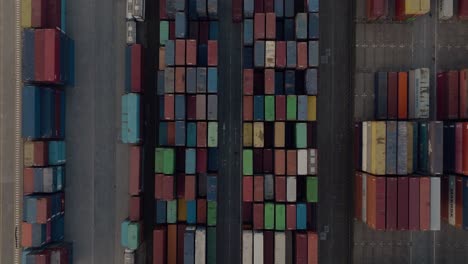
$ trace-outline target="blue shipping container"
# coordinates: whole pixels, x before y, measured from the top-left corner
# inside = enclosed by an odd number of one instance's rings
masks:
[[[158,139],[159,145],[163,146],[167,146],[168,142],[168,136],[167,134],[168,126],[167,122],[160,122],[159,125],[159,141]]]
[[[28,139],[35,139],[40,138],[41,132],[41,88],[34,86],[23,86],[22,113],[22,137]]]
[[[309,57],[309,67],[318,67],[319,65],[319,41],[309,41],[309,51],[308,49]]]
[[[254,45],[255,50],[254,53],[254,66],[257,68],[263,68],[265,65],[265,41],[256,41]]]
[[[178,146],[185,146],[185,136],[186,132],[185,125],[185,121],[176,121],[175,124],[175,145]]]
[[[207,0],[207,7],[208,15],[210,19],[217,19],[218,17],[218,0]]]
[[[209,67],[208,70],[208,93],[217,93],[218,76],[218,72],[217,68],[213,67]]]
[[[189,0],[188,3],[188,11],[190,20],[198,20],[198,16],[196,8],[197,6],[197,0]]]
[[[183,95],[175,95],[175,119],[178,120],[185,120],[185,96]]]
[[[308,5],[308,11],[311,12],[319,12],[319,0],[309,0],[307,1]]]
[[[244,18],[253,18],[254,10],[254,0],[244,0],[244,9],[243,7],[244,13]]]
[[[297,64],[297,42],[293,41],[287,41],[287,68],[296,68]]]
[[[295,1],[285,1],[285,5],[284,10],[286,18],[287,17],[294,17],[295,13]]]
[[[196,224],[197,218],[197,201],[195,200],[189,200],[186,202],[187,210],[187,224]]]
[[[462,181],[463,187],[462,186],[463,192],[463,202],[462,200],[463,206],[463,218],[462,216],[463,221],[462,226],[464,230],[468,229],[468,179],[467,177],[463,177],[463,183]]]
[[[41,96],[41,138],[52,138],[54,131],[54,126],[55,114],[54,116],[55,108],[55,102],[54,89],[42,87]]]
[[[157,95],[164,95],[165,91],[163,90],[165,89],[164,85],[164,70],[159,70],[157,74]]]
[[[34,80],[34,76],[35,68],[34,70],[35,60],[34,62],[35,56],[35,50],[34,39],[35,39],[34,35],[34,31],[33,29],[25,28],[23,31],[23,41],[22,46],[23,50],[22,59],[22,77],[24,82],[32,81]]]
[[[213,172],[219,171],[218,170],[218,149],[216,148],[208,148],[208,171]]]
[[[195,262],[195,228],[193,227],[188,227],[184,234],[184,241],[183,247],[184,253],[183,260],[183,264],[194,264]]]
[[[306,229],[307,221],[307,209],[306,204],[304,204],[299,203],[296,207],[296,214],[297,212],[296,219],[296,228],[299,230],[304,230]]]
[[[166,222],[166,214],[167,210],[166,201],[158,200],[156,200],[156,223],[159,224],[165,224]]]
[[[196,147],[197,134],[196,132],[197,130],[196,123],[192,122],[188,122],[190,123],[187,123],[187,147]]]
[[[128,220],[124,220],[121,224],[121,245],[124,247],[128,247],[128,227],[130,223],[130,221]]]
[[[243,37],[244,43],[243,41],[244,46],[249,46],[253,45],[254,40],[253,31],[253,27],[254,27],[253,23],[253,19],[246,19],[244,20],[243,31]]]
[[[243,65],[244,69],[252,69],[253,67],[253,58],[254,52],[252,47],[244,47],[243,51],[243,60],[244,64]]]
[[[126,108],[122,108],[122,129],[126,128],[126,130],[122,133],[127,135],[121,137],[123,138],[123,143],[136,144],[140,142],[140,95],[132,93],[122,96],[122,106],[126,106]],[[126,122],[126,124],[123,123]]]
[[[188,94],[192,94],[196,93],[196,83],[197,73],[196,68],[190,67],[188,68],[186,68],[186,91]]]
[[[311,39],[319,39],[319,13],[310,13],[309,16],[309,32],[308,32],[310,40]]]
[[[196,4],[196,8],[197,12],[199,18],[207,18],[207,5],[206,0],[197,0]]]
[[[318,82],[318,78],[317,69],[308,69],[306,70],[306,74],[305,81],[306,91],[308,95],[317,95],[318,91],[317,92]]]
[[[166,42],[165,51],[165,65],[168,66],[174,66],[175,64],[175,44],[174,40],[169,40]]]
[[[308,35],[307,21],[308,21],[307,17],[307,13],[298,13],[296,16],[295,33],[296,31],[296,39],[300,40],[304,40],[307,39]]]
[[[306,121],[308,116],[308,97],[305,95],[299,95],[297,99],[298,103],[298,109],[297,120],[302,121]]]
[[[277,40],[281,40],[285,39],[285,35],[284,31],[285,27],[284,24],[285,26],[284,20],[277,20],[276,23],[276,38]]]
[[[284,36],[286,41],[294,41],[295,39],[295,30],[294,19],[290,18],[291,19],[285,19],[284,22]]]
[[[276,17],[280,18],[284,17],[284,0],[275,0],[274,4]]]
[[[216,201],[217,199],[217,177],[214,175],[209,175],[207,178],[207,201]]]
[[[219,29],[219,25],[218,21],[210,21],[209,24],[209,40],[218,40]]]
[[[280,95],[284,94],[284,73],[279,71],[276,71],[275,74],[275,93],[276,95]]]
[[[65,163],[66,161],[66,149],[65,142],[63,141],[49,141],[48,144],[48,152],[49,150],[48,161],[49,165],[60,165]]]
[[[296,94],[295,87],[296,86],[295,84],[296,80],[295,75],[296,74],[294,70],[286,70],[285,73],[285,94],[288,95],[292,95]]]
[[[187,18],[185,13],[183,12],[177,12],[176,15],[175,26],[175,30],[176,38],[179,39],[183,39],[187,37]]]
[[[185,11],[185,0],[175,0],[174,7],[176,11]]]
[[[207,44],[201,44],[197,46],[199,47],[198,48],[197,61],[198,66],[207,66],[207,62],[208,50]]]
[[[264,96],[254,96],[254,120],[257,121],[263,121],[264,119]]]
[[[188,174],[195,174],[196,166],[196,150],[194,149],[186,149],[185,166],[185,173]]]

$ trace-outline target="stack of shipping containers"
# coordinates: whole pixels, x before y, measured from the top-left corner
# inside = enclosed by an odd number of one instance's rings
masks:
[[[242,254],[243,263],[317,263],[317,213],[318,191],[317,164],[317,127],[316,114],[319,56],[319,8],[317,0],[303,1],[244,0],[243,5],[243,126],[243,149],[242,202],[243,240]]]
[[[394,6],[395,13],[393,19],[393,20],[400,21],[410,21],[415,19],[419,16],[421,16],[430,12],[430,0],[394,0]],[[366,13],[367,19],[371,21],[376,20],[381,20],[388,19],[391,8],[390,9],[389,4],[393,2],[387,0],[366,0]]]
[[[218,160],[218,0],[160,0],[160,34],[159,63],[157,77],[158,134],[156,139],[155,162],[155,177],[156,221],[153,233],[153,264],[176,263],[217,263],[216,248]]]
[[[444,121],[444,157],[443,161],[444,175],[442,178],[442,189],[441,193],[442,197],[442,219],[457,228],[468,229],[468,178],[466,177],[468,174],[468,123],[464,121],[468,118],[467,93],[468,85],[467,81],[468,69],[461,70],[452,70],[438,73],[437,78],[437,118]]]
[[[438,121],[429,121],[430,105],[429,99],[430,87],[430,72],[428,68],[422,68],[404,72],[375,72],[375,120],[355,124],[355,166],[357,170],[355,182],[355,217],[365,223],[370,227],[377,230],[440,230],[440,177],[443,172],[442,168],[443,144],[443,123]]]
[[[122,101],[122,112],[121,139],[122,143],[130,145],[129,150],[129,183],[128,187],[129,201],[128,206],[129,210],[128,214],[128,218],[121,223],[121,245],[125,248],[125,259],[135,261],[137,251],[141,246],[143,227],[142,221],[143,197],[142,163],[143,143],[142,138],[143,115],[141,109],[141,102],[144,89],[143,76],[143,66],[144,50],[143,45],[137,42],[137,21],[140,22],[144,21],[145,15],[145,4],[144,0],[128,0],[126,8],[126,23],[127,29],[125,55],[125,89],[121,97]]]
[[[72,253],[71,243],[63,242],[64,236],[64,215],[65,163],[66,159],[65,146],[65,86],[73,83],[73,58],[74,46],[73,42],[65,33],[65,1],[58,0],[36,1],[30,1],[24,0],[22,4],[21,24],[23,29],[22,34],[22,78],[23,82],[22,101],[22,136],[24,140],[23,201],[23,220],[21,228],[22,263],[71,263]]]

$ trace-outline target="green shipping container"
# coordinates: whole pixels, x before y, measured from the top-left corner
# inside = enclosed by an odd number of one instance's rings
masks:
[[[130,222],[130,223],[128,226],[128,248],[134,250],[135,250],[138,248],[140,239],[140,224],[137,222]]]
[[[296,146],[298,148],[306,148],[307,146],[307,127],[306,123],[296,123],[296,136],[295,134]]]
[[[265,103],[264,101],[265,107],[265,120],[268,121],[275,121],[275,97],[273,96],[265,96]]]
[[[267,230],[272,230],[274,229],[275,219],[275,211],[274,204],[270,203],[265,203],[264,210],[265,214],[264,215],[264,228]]]
[[[253,175],[253,151],[250,149],[244,149],[243,152],[243,174],[246,175]]]
[[[217,222],[217,203],[214,201],[208,201],[207,204],[207,225],[210,226],[216,226]]]
[[[287,98],[287,117],[286,115],[287,120],[296,120],[297,118],[297,96],[295,95],[288,95]]]
[[[167,201],[167,223],[172,223],[172,224],[177,222],[177,200],[170,200],[172,201]]]
[[[169,22],[167,21],[160,21],[160,45],[164,46],[166,42],[169,38]]]
[[[155,173],[163,173],[164,155],[164,149],[160,148],[156,148],[155,153]]]
[[[216,264],[216,227],[208,227],[207,230],[207,264]]]
[[[307,177],[307,200],[309,202],[318,202],[318,178],[316,177]]]
[[[174,149],[170,148],[166,148],[164,151],[164,156],[163,173],[167,175],[170,175],[174,174],[174,170],[175,164],[174,166],[175,160],[175,156]]]
[[[276,218],[276,222],[275,220],[276,225],[275,229],[280,231],[285,230],[285,225],[286,209],[285,204],[276,204],[276,212],[275,216]]]
[[[216,122],[208,122],[208,147],[217,147],[218,145],[218,123]]]

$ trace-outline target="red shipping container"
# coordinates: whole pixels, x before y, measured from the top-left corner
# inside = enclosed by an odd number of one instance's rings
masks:
[[[138,93],[143,92],[142,77],[142,70],[143,50],[142,45],[138,44],[133,44],[131,47],[131,54],[132,52],[131,59],[131,92]]]
[[[276,202],[285,202],[286,200],[286,177],[282,176],[276,176],[275,179],[275,198]]]
[[[47,3],[47,8],[46,15],[47,13],[46,20],[46,27],[49,28],[61,28],[61,8],[62,8],[61,4],[62,0],[48,0]]]
[[[141,150],[140,146],[131,146],[130,149],[130,158],[129,171],[130,169],[129,176],[129,194],[132,195],[136,195],[140,194],[141,188],[141,177],[140,179],[141,173]]]
[[[243,1],[241,0],[233,0],[232,3],[232,16],[233,22],[238,23],[242,21],[243,14]]]
[[[464,161],[463,154],[463,142],[464,144],[463,131],[464,123],[458,122],[457,122],[455,126],[455,142],[456,140],[455,149],[455,169],[456,173],[461,174],[463,173],[463,159]]]
[[[179,39],[175,40],[175,65],[179,66],[183,66],[185,65],[186,57],[185,55],[186,41],[182,39]]]
[[[369,227],[373,229],[375,229],[375,225],[376,221],[375,217],[376,215],[376,198],[375,200],[376,194],[376,181],[375,176],[372,176],[368,174],[367,177],[367,182],[366,186],[367,188],[366,215],[367,213],[366,221]]]
[[[387,15],[387,8],[388,8],[386,0],[367,0],[366,9],[367,18],[370,20],[374,20],[388,16]]]
[[[307,42],[297,42],[297,69],[302,70],[307,69],[308,67],[308,49]]]
[[[446,96],[446,104],[448,108],[448,116],[446,116],[450,119],[456,119],[458,118],[459,108],[459,80],[458,71],[450,71],[446,73],[447,75],[446,79],[447,83],[446,88],[447,86],[446,92],[449,92]]]
[[[462,150],[462,162],[463,160],[462,166],[462,170],[464,175],[468,175],[468,122],[464,122],[463,125],[463,136],[462,141],[463,145]]]
[[[277,41],[276,44],[276,53],[275,57],[276,61],[276,68],[285,68],[286,66],[286,42],[284,41]]]
[[[32,245],[32,224],[26,223],[27,222],[22,222],[21,225],[21,246],[24,247],[31,247]]]
[[[286,173],[285,163],[286,159],[286,154],[285,150],[279,149],[275,149],[275,174],[278,175],[285,175]]]
[[[264,80],[265,94],[270,95],[274,95],[275,93],[275,70],[273,69],[265,69],[264,74]]]
[[[257,202],[263,202],[264,194],[264,180],[263,176],[254,176],[254,197],[254,201]]]
[[[163,199],[169,201],[167,200],[172,200],[175,198],[174,195],[174,178],[171,174],[171,176],[167,175],[163,175],[162,179],[163,183],[162,185]]]
[[[31,1],[31,26],[34,28],[41,28],[46,26],[47,14],[47,0],[35,0]]]
[[[388,119],[398,119],[398,76],[397,72],[389,72],[388,75],[388,83],[387,88],[388,86],[387,109]]]
[[[384,177],[375,177],[376,181],[375,186],[375,197],[376,201],[375,206],[375,214],[376,212],[375,221],[375,229],[378,230],[385,230],[386,228],[386,221],[385,223],[386,217],[386,178]]]
[[[243,117],[244,121],[252,121],[253,119],[253,96],[244,96],[243,99]]]
[[[463,20],[467,20],[468,18],[468,0],[459,0],[458,3],[458,14],[460,19]]]
[[[243,223],[252,223],[253,221],[253,203],[249,202],[243,202],[242,205],[242,215]]]
[[[354,214],[355,219],[360,220],[361,220],[362,216],[362,173],[356,170],[355,175],[355,179],[354,184],[355,182],[354,201],[354,210],[355,216]]]
[[[273,150],[271,149],[263,149],[263,172],[266,173],[273,173]]]
[[[51,263],[51,252],[46,250],[44,250],[40,252],[35,254],[35,262],[33,263],[40,264],[46,264]]]
[[[244,95],[253,95],[253,88],[254,70],[252,69],[244,69],[243,72],[243,87]]]
[[[175,34],[175,21],[169,21],[169,38],[170,40],[174,40],[176,39]]]
[[[256,230],[261,230],[263,229],[264,219],[264,205],[261,203],[254,203],[253,206],[253,229]]]
[[[42,198],[38,198],[36,203],[37,209],[36,222],[42,224],[46,224],[51,217],[52,216],[51,209],[51,198],[49,197],[46,197]]]
[[[189,201],[190,200],[195,200],[196,198],[196,177],[192,175],[186,175],[185,178],[185,197],[184,195],[185,200]]]
[[[262,263],[267,264],[274,264],[274,238],[274,232],[272,231],[264,231],[264,235],[263,240],[264,244],[263,246],[264,262]]]
[[[441,178],[441,218],[447,222],[448,222],[448,210],[449,198],[448,200],[449,192],[449,180],[448,175],[442,175]],[[421,184],[421,188],[420,186],[421,192],[421,207],[423,204],[422,198],[423,200],[423,178],[421,178],[420,182]],[[427,178],[428,185],[424,188],[428,188],[427,189],[428,194],[430,194],[430,180],[431,179]],[[428,199],[427,211],[430,212],[430,203]],[[422,208],[421,210],[421,218],[423,217]],[[427,225],[427,230],[429,227],[429,222]],[[421,226],[421,230],[423,230],[422,227],[422,223]]]
[[[167,20],[168,18],[166,11],[166,1],[169,1],[167,0],[160,0],[159,3],[159,19],[162,20]],[[154,264],[156,264],[155,262]]]
[[[199,38],[198,40],[200,44],[207,44],[209,39],[209,21],[200,21],[199,26]]]
[[[189,65],[197,65],[197,40],[191,39],[190,39],[186,41],[186,64]]]
[[[167,136],[168,134],[167,142],[168,146],[174,146],[175,144],[175,122],[167,122]]]
[[[409,215],[408,217],[409,211],[409,178],[407,177],[399,177],[398,180],[398,205],[397,224],[397,228],[400,230],[408,230],[409,226]]]
[[[200,225],[206,224],[207,205],[206,199],[197,199],[197,224],[202,224]]]
[[[176,264],[177,262],[177,225],[173,224],[169,225],[168,226],[167,247],[167,264]]]
[[[266,39],[271,40],[275,40],[276,38],[276,14],[274,13],[266,13],[266,30],[265,35]],[[265,0],[268,1],[273,1],[271,0]],[[273,10],[272,12],[274,12]]]
[[[286,96],[282,95],[278,95],[276,96],[275,97],[276,100],[275,105],[275,110],[276,108],[275,114],[276,120],[280,121],[284,121],[286,118]]]
[[[186,113],[187,117],[187,120],[196,120],[196,95],[191,95],[187,96],[187,109]]]
[[[459,109],[460,107],[459,115],[460,119],[467,119],[468,117],[468,106],[467,102],[468,98],[468,89],[467,84],[468,74],[468,70],[464,69],[459,72]]]
[[[287,160],[286,165],[287,163],[287,169],[286,173],[288,176],[292,176],[297,175],[297,151],[295,150],[287,150],[286,154],[287,156]]]
[[[308,264],[308,256],[307,258],[308,244],[307,246],[308,239],[307,234],[301,233],[296,233],[296,239],[295,248],[296,248],[295,255],[295,263],[298,264]]]
[[[448,95],[446,84],[447,84],[446,79],[447,75],[443,72],[437,74],[437,118],[438,120],[442,120],[446,119],[448,114],[447,109],[447,93]]]
[[[275,11],[274,4],[274,0],[264,0],[264,11],[267,13],[273,13],[273,15]]]
[[[408,106],[408,73],[406,72],[399,72],[398,75],[398,118],[401,119],[405,119],[407,118]]]
[[[30,194],[34,192],[34,169],[32,168],[23,168],[23,194]]]
[[[166,231],[165,226],[159,226],[154,230],[153,231],[153,264],[166,264],[167,257],[166,256]]]
[[[263,13],[255,13],[254,18],[254,39],[257,40],[261,40],[265,39],[265,25],[266,21],[265,14]]]
[[[218,44],[216,40],[209,40],[208,43],[208,66],[217,66],[218,64]]]
[[[132,221],[140,221],[140,220],[142,216],[141,207],[142,209],[142,199],[138,196],[131,196],[129,200],[129,220]]]
[[[45,30],[44,30],[38,29],[40,30],[35,30],[34,41],[34,53],[35,57],[34,64],[34,79],[37,81],[41,81],[44,79],[45,73],[45,55],[44,51],[45,47]]]
[[[419,209],[420,203],[420,185],[419,178],[415,177],[409,177],[409,230],[419,230],[420,228],[420,207]]]
[[[456,184],[455,189],[456,187],[455,194],[455,227],[459,228],[460,229],[462,228],[463,218],[463,189],[464,191],[463,184],[463,178],[457,175],[456,180]]]
[[[183,67],[176,67],[175,72],[175,92],[178,93],[185,93],[186,79],[186,75],[185,68]]]
[[[316,233],[312,232],[308,232],[308,264],[317,264],[318,262],[318,237]]]
[[[59,31],[55,29],[44,29],[44,59],[43,63],[44,71],[44,77],[38,80],[42,81],[55,83],[60,82],[60,42]]]
[[[255,0],[254,5],[254,9],[255,13],[261,13],[265,12],[264,5],[264,0]]]
[[[207,149],[201,148],[197,148],[196,155],[197,153],[196,165],[196,169],[197,173],[206,173],[207,171]]]
[[[178,254],[177,260],[177,264],[184,264],[184,255],[184,237],[186,226],[185,224],[178,224],[177,229],[177,256]]]
[[[207,123],[205,122],[197,122],[197,147],[206,147],[207,145]]]
[[[420,193],[419,202],[419,209],[420,221],[419,226],[421,231],[429,230],[430,226],[430,185],[431,185],[429,177],[421,177],[419,182],[420,186],[420,190],[419,195]],[[449,204],[445,205],[447,209],[445,211],[448,217],[448,205]],[[444,214],[443,205],[442,208],[442,214]],[[447,188],[448,190],[448,185]]]
[[[164,119],[167,120],[174,120],[174,95],[172,94],[167,94],[165,95],[164,96]]]
[[[243,179],[243,184],[242,188],[243,192],[243,202],[252,202],[253,200],[253,187],[254,189],[253,182],[253,177],[251,176],[244,176]]]
[[[181,173],[177,173],[176,176],[176,198],[179,199],[184,199],[185,195],[185,174]]]
[[[397,191],[398,185],[397,178],[393,177],[387,177],[386,188],[387,197],[386,198],[386,230],[397,230],[397,198],[398,194]]]
[[[296,205],[294,204],[287,204],[286,207],[286,229],[289,230],[295,230],[296,228]]]

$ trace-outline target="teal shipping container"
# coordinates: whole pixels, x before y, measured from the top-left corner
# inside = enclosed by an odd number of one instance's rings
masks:
[[[141,139],[140,134],[140,95],[132,93],[128,94],[122,95],[122,142],[129,144],[135,144],[140,143]]]
[[[188,174],[195,174],[196,170],[196,150],[194,149],[186,149],[185,162],[185,173]]]
[[[49,155],[48,156],[49,161],[49,165],[60,165],[65,163],[66,161],[66,151],[65,142],[63,141],[49,141],[48,144]]]

